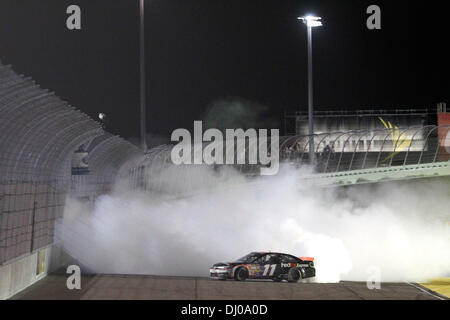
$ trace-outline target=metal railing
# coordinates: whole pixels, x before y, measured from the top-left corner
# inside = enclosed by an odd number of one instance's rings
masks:
[[[450,125],[433,126],[371,130],[362,130],[317,134],[313,136],[315,152],[315,162],[311,163],[309,157],[310,136],[306,135],[298,136],[287,136],[279,138],[279,163],[287,163],[297,168],[305,166],[317,173],[326,173],[417,164],[433,163],[450,160]],[[209,188],[214,182],[215,177],[225,168],[231,168],[247,177],[259,176],[261,165],[244,164],[222,165],[174,165],[171,160],[172,145],[165,145],[151,149],[141,160],[137,161],[127,169],[131,186],[154,192],[165,192],[176,193],[194,189]],[[248,161],[248,150],[251,150],[251,142],[245,145],[245,157]],[[203,148],[209,144],[204,142]]]
[[[395,128],[375,130],[362,130],[314,135],[315,152],[317,160],[313,165],[317,172],[334,172],[407,165],[416,164],[433,163],[439,161],[445,161],[449,160],[450,136],[450,125],[435,126],[431,125],[426,127]],[[311,164],[309,160],[309,136],[293,136],[280,138],[280,160],[292,163],[298,166]]]

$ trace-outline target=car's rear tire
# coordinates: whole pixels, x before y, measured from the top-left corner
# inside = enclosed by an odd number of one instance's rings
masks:
[[[302,275],[300,270],[296,268],[291,268],[288,273],[288,282],[297,282],[302,279]]]
[[[235,272],[234,277],[236,281],[245,281],[248,277],[248,271],[247,269],[243,267],[239,267]]]

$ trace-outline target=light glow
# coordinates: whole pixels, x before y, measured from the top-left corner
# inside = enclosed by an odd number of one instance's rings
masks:
[[[298,17],[298,20],[302,20],[308,27],[318,27],[323,25],[321,21],[321,17],[311,16],[313,15],[309,15],[302,17]]]

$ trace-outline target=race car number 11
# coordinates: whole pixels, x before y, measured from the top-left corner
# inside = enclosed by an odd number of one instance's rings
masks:
[[[271,276],[273,275],[276,268],[276,264],[271,264],[273,265],[264,265],[264,269],[263,276],[267,276],[267,275]]]

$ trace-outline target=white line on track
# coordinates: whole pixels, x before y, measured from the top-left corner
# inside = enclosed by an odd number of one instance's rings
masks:
[[[445,300],[445,299],[426,290],[419,286],[415,285],[414,284],[409,282],[404,282],[426,293],[440,300]]]

